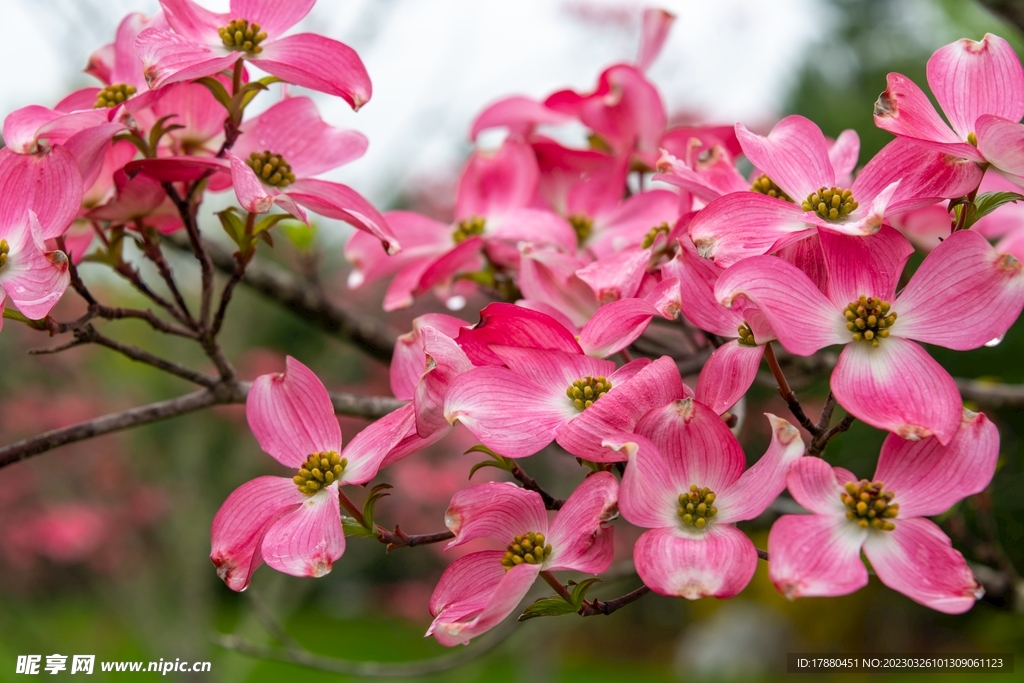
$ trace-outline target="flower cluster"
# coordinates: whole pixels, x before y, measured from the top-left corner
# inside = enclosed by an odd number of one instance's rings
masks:
[[[173,323],[135,312],[159,330],[198,340],[221,375],[212,379],[132,351],[133,356],[203,385],[216,402],[245,401],[248,423],[261,448],[288,469],[288,477],[260,476],[234,490],[212,521],[212,561],[230,589],[244,590],[261,563],[294,576],[325,576],[345,550],[347,536],[375,537],[393,548],[440,541],[494,546],[464,555],[447,567],[430,601],[431,634],[446,646],[467,642],[511,614],[539,577],[559,595],[533,603],[523,617],[608,613],[648,591],[690,599],[732,597],[746,588],[762,558],[777,589],[787,597],[842,595],[866,585],[869,565],[881,582],[926,606],[949,613],[966,612],[982,593],[978,581],[932,517],[989,485],[999,452],[998,429],[985,415],[966,409],[955,382],[921,344],[964,351],[999,342],[1024,308],[1024,224],[1009,203],[1024,198],[1006,188],[1024,184],[1024,69],[1005,40],[959,41],[937,51],[928,64],[928,82],[950,124],[946,126],[917,85],[894,73],[875,106],[875,123],[897,137],[862,165],[858,137],[851,129],[831,140],[806,117],[787,116],[764,135],[737,125],[671,127],[658,90],[647,75],[674,17],[649,9],[637,59],[605,68],[592,90],[554,92],[542,100],[516,96],[491,104],[475,118],[469,136],[500,127],[507,134],[495,149],[475,148],[461,174],[448,222],[407,211],[379,212],[353,189],[317,177],[364,154],[367,138],[323,122],[311,98],[289,92],[256,117],[245,115],[249,102],[278,82],[339,96],[357,110],[371,98],[370,78],[354,50],[321,35],[287,32],[312,9],[313,0],[232,0],[230,14],[215,14],[188,0],[161,0],[161,13],[125,17],[112,43],[93,54],[88,69],[103,85],[76,91],[51,108],[30,105],[7,116],[0,170],[8,191],[0,202],[0,286],[20,312],[4,314],[53,333],[74,331],[78,340],[97,341],[90,319],[128,316],[96,302],[74,269],[83,258],[107,264],[168,311]],[[311,370],[290,356],[284,371],[241,384],[216,341],[233,287],[279,220],[308,221],[308,211],[357,227],[345,247],[353,287],[391,277],[382,307],[395,311],[432,292],[454,309],[490,296],[471,321],[439,312],[419,316],[395,346],[389,377],[400,405],[344,443],[330,393]],[[487,461],[516,480],[472,485],[455,494],[443,522],[449,531],[415,537],[373,523],[383,483],[358,507],[345,491],[445,437],[457,423],[472,433]],[[763,357],[800,426],[767,413],[768,450],[750,468],[737,435]],[[553,571],[600,575],[613,563],[613,526],[620,516],[642,531],[631,556],[644,588],[614,602],[586,599],[594,580],[562,581]],[[239,204],[218,214],[235,246],[234,270],[217,309],[196,210],[206,193],[230,190]],[[821,459],[829,440],[855,420],[888,432],[873,479],[863,479]],[[809,421],[786,380],[776,346],[793,356],[815,356],[832,389],[819,423]],[[187,307],[159,250],[162,238],[183,230],[204,269],[200,314]],[[529,456],[576,459],[580,480],[565,501],[554,497],[522,468]],[[151,294],[121,248],[127,236],[158,267],[175,301]],[[71,282],[89,306],[82,320],[61,324],[48,316]],[[775,513],[766,553],[735,525]],[[565,145],[559,132],[570,125],[588,130],[587,148]],[[772,506],[785,490],[808,514],[778,514]],[[929,252],[909,278],[903,272],[914,250],[908,235]],[[848,415],[833,427],[830,417],[837,404]],[[817,352],[841,345],[837,360]]]

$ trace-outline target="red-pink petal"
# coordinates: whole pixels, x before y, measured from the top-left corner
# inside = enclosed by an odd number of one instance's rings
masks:
[[[689,227],[689,235],[701,256],[714,259],[719,266],[727,267],[749,257],[767,254],[780,239],[793,237],[799,233],[811,230],[813,226],[807,223],[805,213],[794,204],[753,192],[737,192],[720,197],[711,202],[695,215]]]
[[[799,203],[823,186],[830,187],[835,184],[835,173],[831,163],[827,141],[818,126],[804,117],[793,115],[785,118],[775,125],[767,137],[763,137],[750,132],[741,123],[736,126],[737,137],[747,157],[755,167],[765,173],[791,197]]]
[[[303,206],[323,216],[344,221],[380,240],[389,254],[397,254],[402,249],[399,241],[392,231],[384,217],[359,193],[343,184],[310,178],[302,178],[287,187],[287,195]]]
[[[0,226],[0,236],[8,242],[7,263],[0,272],[0,284],[8,297],[27,318],[34,319],[45,318],[66,290],[70,282],[69,266],[67,256],[61,251],[44,251],[42,230],[34,213],[30,211],[15,225]]]
[[[515,536],[531,532],[548,534],[548,519],[544,503],[538,493],[526,490],[511,482],[490,482],[469,487],[456,492],[445,514],[445,524],[456,536],[446,547],[450,548],[478,538],[489,538],[505,544],[511,543]]]
[[[579,334],[579,344],[586,354],[596,357],[605,358],[625,348],[642,334],[652,317],[660,314],[658,308],[643,299],[628,298],[603,305],[585,324]]]
[[[577,354],[583,353],[572,333],[549,315],[507,303],[491,303],[480,312],[481,321],[474,327],[461,329],[457,340],[475,365],[501,365],[505,362],[489,350],[489,344],[516,346],[528,348],[556,350]]]
[[[386,224],[403,248],[398,254],[389,255],[378,238],[365,231],[354,231],[345,246],[345,257],[354,267],[348,278],[348,286],[354,289],[422,263],[429,263],[449,250],[453,246],[450,226],[411,212],[391,211],[384,214]]]
[[[571,329],[579,329],[592,317],[598,305],[591,287],[577,276],[576,272],[583,263],[570,254],[546,248],[536,249],[531,245],[522,245],[520,249],[519,288],[525,298],[536,303],[541,303],[556,309],[571,320]]]
[[[1024,305],[1024,266],[1013,256],[998,253],[983,236],[973,231],[958,231],[950,236],[927,256],[892,306],[899,316],[893,331],[900,336],[959,350],[975,349],[1003,335],[1017,319]]]
[[[783,515],[773,525],[768,537],[769,575],[777,590],[788,598],[846,595],[860,589],[869,583],[867,570],[860,558],[860,551],[869,532],[842,516],[810,515]]]
[[[426,369],[416,386],[413,401],[415,407],[417,432],[422,437],[426,437],[438,430],[449,426],[444,414],[444,401],[451,382],[460,374],[474,368],[465,353],[452,338],[429,326],[424,326],[421,331],[423,349],[426,359]]]
[[[6,148],[18,154],[30,154],[34,153],[37,141],[36,136],[38,130],[45,124],[62,117],[62,111],[50,109],[40,105],[30,105],[16,110],[7,115],[4,120],[2,133]]]
[[[290,513],[303,504],[306,498],[289,478],[264,476],[245,483],[230,494],[214,517],[211,530],[211,558],[221,579],[233,590],[242,591],[247,587],[253,572],[264,562],[260,549],[264,535],[269,527],[283,515]]]
[[[820,231],[819,238],[828,274],[827,294],[835,306],[842,309],[862,295],[874,297],[891,302],[904,265],[914,250],[905,237],[889,226],[883,226],[878,233],[860,237],[843,235],[829,231]]]
[[[547,535],[547,542],[553,546],[552,559],[545,561],[545,568],[553,570],[567,570],[598,574],[608,569],[612,562],[614,554],[613,541],[613,529],[604,525],[616,515],[619,484],[615,477],[607,472],[597,472],[587,477],[568,498],[553,520]]]
[[[656,593],[694,600],[706,597],[728,598],[736,595],[746,587],[756,570],[757,554],[754,545],[741,531],[730,525],[716,525],[698,534],[686,535],[674,529],[664,528],[650,530],[642,535],[634,547],[634,562],[640,578]]]
[[[738,402],[751,386],[756,376],[763,352],[762,347],[742,345],[735,339],[727,342],[714,351],[700,371],[695,392],[696,399],[710,407],[715,413],[722,414]]]
[[[676,489],[676,495],[689,490],[689,486],[707,487],[717,494],[737,481],[745,468],[746,458],[735,437],[718,414],[703,404],[688,397],[651,410],[636,425],[635,432],[648,438],[662,455],[668,469],[660,475],[666,485]]]
[[[926,95],[913,81],[898,73],[889,73],[887,77],[887,88],[879,97],[874,106],[874,121],[878,127],[898,136],[951,144],[964,143],[966,136],[962,140],[943,122]]]
[[[298,467],[314,452],[337,451],[341,449],[342,436],[327,390],[313,372],[300,362],[289,356],[286,360],[286,372],[258,376],[253,383],[246,401],[246,414],[249,425],[262,449],[283,464],[292,467]]]
[[[671,357],[664,356],[644,366],[640,366],[638,361],[634,361],[609,376],[613,389],[557,431],[556,439],[559,444],[569,452],[579,457],[599,462],[622,461],[623,457],[609,450],[602,444],[606,437],[621,432],[631,432],[645,413],[686,395],[678,369]],[[627,379],[626,371],[634,371],[638,367],[642,368]]]
[[[851,176],[858,160],[860,148],[859,137],[854,129],[845,129],[829,148],[829,158],[835,173],[836,184],[840,186],[847,186],[848,180]]]
[[[497,216],[527,206],[532,199],[537,186],[539,172],[534,154],[526,143],[513,139],[507,139],[501,147],[491,152],[479,150],[474,152],[462,173],[457,192],[455,214],[457,220],[476,217]]]
[[[941,514],[959,500],[983,490],[991,481],[999,454],[999,435],[996,426],[982,414],[964,410],[961,426],[951,441],[943,447],[935,437],[913,442],[889,434],[882,447],[875,478],[896,494],[894,501],[899,504],[900,517],[923,517]]]
[[[345,551],[345,537],[341,523],[337,487],[336,483],[306,498],[297,509],[282,516],[267,529],[261,544],[261,552],[267,565],[278,571],[294,576],[319,577],[330,572],[333,564]]]
[[[682,244],[675,258],[662,266],[663,276],[679,278],[680,291],[687,294],[680,299],[682,312],[688,320],[703,330],[729,338],[736,337],[739,325],[743,324],[743,315],[739,310],[726,308],[720,304],[714,293],[714,287],[723,269],[717,267],[709,260],[700,257],[691,245]]]
[[[760,256],[746,259],[727,269],[719,278],[715,287],[715,296],[724,306],[737,305],[740,297],[748,299],[760,309],[786,349],[799,355],[810,355],[825,346],[848,343],[851,338],[841,311],[843,307],[832,302],[822,294],[808,277],[794,266],[780,258],[769,256]],[[793,305],[799,305],[799,324],[794,324]]]
[[[539,451],[553,440],[557,429],[576,413],[563,388],[561,396],[553,395],[543,387],[508,369],[496,367],[481,367],[461,374],[450,385],[445,401],[444,414],[449,423],[461,422],[485,445],[502,455],[513,458],[529,456]]]
[[[928,83],[940,106],[961,140],[966,140],[969,133],[975,132],[976,120],[983,114],[991,114],[1018,122],[1024,115],[1024,70],[1013,48],[1003,38],[987,33],[981,41],[962,39],[938,49],[927,62]]]
[[[512,612],[527,593],[540,572],[540,565],[521,564],[506,572],[500,561],[503,551],[486,551],[468,555],[454,562],[444,573],[430,601],[430,611],[436,617],[426,634],[434,636],[441,645],[450,646],[468,643],[471,639],[494,627]]]
[[[743,473],[735,483],[715,492],[719,495],[715,501],[719,511],[715,519],[715,524],[724,524],[751,519],[761,514],[778,496],[786,487],[787,475],[792,464],[804,455],[805,447],[798,429],[785,420],[766,412],[772,428],[772,440],[768,449],[760,459]]]
[[[670,29],[676,17],[674,14],[659,8],[649,7],[644,9],[642,21],[642,33],[639,53],[637,59],[637,65],[640,69],[645,71],[656,58],[660,52]]]
[[[870,533],[864,545],[864,551],[878,577],[885,585],[930,608],[950,614],[959,614],[968,611],[984,592],[968,567],[962,555],[951,547],[951,541],[936,524],[925,518],[896,519],[894,531]]]
[[[893,432],[904,438],[917,439],[935,435],[941,443],[948,443],[959,427],[962,411],[962,402],[955,383],[948,373],[919,344],[897,336],[889,336],[876,348],[865,342],[850,343],[843,349],[831,378],[831,388],[839,404],[855,417],[875,427]]]
[[[341,484],[363,485],[375,477],[379,469],[420,447],[428,446],[428,441],[416,437],[414,410],[412,404],[407,404],[368,425],[353,437],[341,452],[341,456],[348,461],[340,479]]]
[[[224,54],[225,48],[213,48],[172,32],[155,28],[148,28],[139,33],[136,39],[136,50],[143,64],[143,71],[146,81],[151,89],[156,89],[171,83],[195,79],[205,76],[211,76],[232,66],[237,59],[237,53]]]
[[[292,27],[305,17],[315,3],[315,0],[231,0],[230,7],[230,13],[232,17],[243,18],[250,23],[258,23],[271,39]]]
[[[683,484],[684,476],[674,462],[668,461],[650,440],[638,434],[622,433],[607,437],[603,444],[621,455],[627,460],[619,492],[619,506],[624,518],[632,524],[644,528],[674,527],[680,524],[677,509],[679,495],[688,490],[689,484]]]
[[[577,271],[577,276],[590,287],[598,302],[605,303],[635,296],[644,276],[651,257],[650,250],[634,246],[591,263]]]
[[[411,332],[400,335],[396,342],[390,369],[390,384],[393,396],[401,400],[412,400],[416,385],[426,368],[426,359],[423,347],[422,329],[427,326],[433,327],[449,337],[457,337],[460,328],[470,325],[460,319],[444,314],[425,314],[413,320]]]
[[[215,41],[219,39],[217,32],[218,28],[228,23],[228,15],[211,12],[191,0],[159,0],[167,23],[178,34],[198,42]]]
[[[535,126],[544,124],[555,125],[571,120],[570,116],[550,109],[540,102],[526,96],[511,96],[488,105],[476,118],[471,126],[470,139],[475,141],[481,131],[495,127],[507,127],[511,135],[526,137]]]
[[[818,515],[828,515],[845,518],[846,508],[841,498],[844,492],[842,484],[855,479],[851,474],[848,479],[840,476],[838,471],[820,458],[808,456],[801,458],[791,465],[787,478],[787,486],[794,499],[803,507]]]
[[[4,189],[0,202],[0,225],[10,225],[24,222],[27,211],[32,210],[37,214],[44,240],[62,235],[73,220],[79,209],[84,190],[79,167],[73,155],[62,146],[54,146],[47,153],[40,155],[16,154],[7,149],[0,149],[0,184]]]
[[[372,88],[369,76],[362,61],[352,48],[338,41],[312,33],[302,33],[275,40],[265,45],[259,58],[250,60],[257,67],[289,83],[340,97],[350,104],[355,111],[360,108],[371,98]]]
[[[977,129],[978,147],[988,162],[1003,172],[1014,182],[1019,185],[1024,185],[1024,127],[1015,120],[1012,121],[989,115],[979,117]]]

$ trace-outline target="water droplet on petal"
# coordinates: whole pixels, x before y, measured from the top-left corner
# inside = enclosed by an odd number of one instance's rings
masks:
[[[1003,340],[1006,334],[1003,334],[989,341],[984,344],[985,347],[994,347],[999,345]]]
[[[467,303],[466,297],[460,295],[456,295],[448,298],[445,302],[447,308],[452,311],[457,311],[463,309]]]
[[[353,270],[348,274],[347,284],[350,289],[355,289],[361,286],[365,281],[365,277],[361,271]]]

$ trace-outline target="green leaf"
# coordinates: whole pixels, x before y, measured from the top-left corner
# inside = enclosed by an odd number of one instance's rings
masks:
[[[269,215],[258,221],[255,225],[253,230],[253,234],[256,235],[269,230],[276,226],[281,221],[292,218],[290,214],[283,213]]]
[[[563,598],[556,596],[553,596],[539,599],[526,608],[526,609],[518,618],[519,622],[538,617],[559,616],[576,612],[578,608],[567,602]]]
[[[975,212],[973,216],[969,210],[968,215],[968,221],[965,225],[969,227],[974,224],[977,220],[987,215],[1004,204],[1013,203],[1024,200],[1024,195],[1014,192],[1005,191],[1001,192],[994,192],[982,193],[974,201]]]
[[[194,82],[201,84],[208,89],[217,101],[230,111],[232,101],[232,97],[225,87],[218,79],[209,76],[197,79]]]
[[[186,127],[179,124],[173,124],[169,126],[164,125],[167,120],[177,115],[175,114],[169,114],[157,120],[153,125],[150,132],[148,144],[151,150],[156,150],[160,140],[166,133],[174,130]]]
[[[246,234],[246,229],[245,222],[235,207],[231,207],[223,211],[216,212],[224,230],[240,249],[244,252],[251,246],[252,240],[251,236]]]
[[[602,582],[601,578],[594,577],[575,584],[571,593],[574,605],[578,611],[581,608],[587,592],[594,584]],[[574,582],[570,581],[570,585],[574,585]]]
[[[463,455],[475,452],[483,453],[489,456],[493,460],[487,460],[477,463],[471,467],[469,474],[470,479],[475,472],[484,467],[495,467],[511,473],[515,467],[515,461],[496,453],[482,444],[478,444],[466,450]]]
[[[376,537],[377,535],[374,529],[364,527],[354,518],[342,515],[341,518],[343,529],[345,536],[364,538]]]
[[[364,503],[363,510],[363,515],[366,523],[366,527],[371,530],[374,528],[374,508],[379,499],[390,495],[387,490],[393,488],[391,484],[385,483],[376,485],[372,488],[368,497]]]

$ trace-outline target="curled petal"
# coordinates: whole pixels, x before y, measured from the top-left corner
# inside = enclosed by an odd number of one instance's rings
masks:
[[[582,350],[571,332],[556,320],[546,314],[506,303],[492,303],[481,310],[479,323],[471,329],[465,328],[460,331],[457,340],[475,365],[501,365],[505,362],[488,349],[491,344],[563,351],[572,354],[583,354]]]
[[[767,451],[756,463],[744,472],[734,484],[721,491],[716,502],[719,512],[715,519],[722,524],[751,519],[761,514],[786,487],[787,475],[792,464],[804,455],[805,447],[798,429],[785,420],[766,412],[772,428],[772,441]]]
[[[642,334],[652,317],[660,314],[658,308],[644,299],[627,298],[604,305],[589,319],[580,331],[578,342],[586,354],[594,357],[605,358],[624,349]]]
[[[681,309],[686,318],[703,330],[729,338],[735,337],[739,326],[744,322],[742,313],[738,310],[723,307],[715,296],[714,287],[723,270],[710,261],[699,256],[692,247],[683,244],[676,257],[662,266],[662,275],[679,278],[681,292],[687,293],[680,298]]]
[[[598,574],[608,569],[612,562],[614,553],[612,528],[603,526],[617,513],[618,481],[609,472],[597,472],[587,477],[568,498],[553,520],[547,537],[553,548],[549,569],[578,571],[593,574]]]
[[[289,355],[286,360],[286,372],[257,376],[246,400],[246,414],[249,425],[261,448],[284,465],[297,468],[312,452],[340,451],[342,438],[340,427],[334,413],[332,402],[325,387],[310,369]]]
[[[547,514],[543,501],[538,493],[526,490],[511,482],[491,482],[468,487],[456,492],[445,514],[445,524],[456,536],[446,547],[450,548],[478,538],[488,538],[507,544],[512,542],[515,536],[532,532],[548,535],[548,523]]]
[[[33,319],[45,318],[66,290],[70,282],[68,257],[61,251],[44,251],[41,225],[33,212],[29,211],[19,220],[20,225],[8,227],[4,236],[8,242],[9,253],[6,264],[0,272],[0,285],[11,300],[26,317]]]
[[[422,330],[423,350],[427,360],[427,370],[423,374],[416,386],[413,400],[416,412],[417,430],[421,437],[426,437],[440,429],[444,429],[449,426],[443,414],[444,402],[450,384],[458,375],[473,368],[466,355],[452,338],[429,326],[424,326]]]
[[[762,347],[742,345],[734,339],[727,342],[714,351],[701,370],[696,387],[695,396],[698,401],[707,405],[717,414],[722,414],[738,402],[751,386],[756,376],[763,352]]]
[[[1024,117],[1024,70],[1013,48],[1003,38],[987,33],[981,41],[962,39],[938,49],[929,60],[927,66],[928,83],[938,102],[961,140],[966,140],[969,134],[976,131],[977,118],[985,113],[1016,121]]]
[[[225,55],[225,49],[212,47],[196,42],[176,33],[156,28],[147,28],[140,32],[136,39],[136,50],[143,64],[143,72],[147,83],[151,89],[156,89],[168,84],[195,79],[206,76],[211,76],[231,67],[238,57],[233,51]]]
[[[235,489],[222,505],[214,517],[211,530],[211,559],[216,567],[218,575],[232,590],[241,591],[247,587],[253,573],[263,562],[261,548],[264,536],[271,525],[285,515],[293,512],[307,499],[291,480],[281,477],[263,476],[250,481]]]
[[[955,145],[964,142],[966,135],[962,140],[943,122],[926,95],[913,81],[899,73],[890,73],[887,77],[887,88],[879,97],[874,106],[874,118],[876,126],[897,136],[906,137]]]
[[[805,457],[792,464],[786,479],[788,489],[798,504],[818,515],[845,517],[846,508],[841,498],[844,492],[843,485],[848,481],[855,481],[855,477],[844,471],[841,476],[838,469],[830,466],[822,459],[815,457]]]
[[[352,438],[341,453],[342,457],[348,461],[340,479],[340,484],[349,484],[362,485],[372,480],[388,458],[397,459],[394,454],[403,447],[427,446],[427,442],[415,439],[416,435],[414,410],[412,404],[407,404],[368,425]],[[408,443],[411,439],[418,443]]]
[[[343,98],[355,110],[359,109],[371,98],[372,88],[369,76],[359,56],[351,47],[332,39],[312,33],[302,33],[285,37],[267,44],[258,59],[251,60],[254,65],[287,82]]]
[[[644,10],[642,22],[642,34],[640,48],[637,60],[637,66],[642,70],[646,70],[659,54],[676,16],[662,9],[650,7]]]
[[[508,138],[501,147],[493,152],[476,151],[470,159],[460,179],[457,194],[455,215],[458,220],[477,217],[487,218],[493,216],[499,216],[513,210],[523,208],[529,204],[537,187],[539,172],[536,159],[527,143]]]
[[[899,317],[893,331],[901,336],[958,350],[975,349],[1004,334],[1019,316],[1024,305],[1024,267],[1014,256],[998,253],[983,236],[974,231],[964,230],[952,234],[927,256],[893,306]]]
[[[509,129],[510,134],[525,137],[535,126],[544,124],[555,125],[571,120],[570,116],[550,109],[540,102],[524,96],[512,96],[493,103],[484,109],[473,122],[470,134],[471,140],[475,140],[483,130],[501,126]]]
[[[619,494],[619,505],[624,518],[634,525],[646,528],[674,527],[679,524],[677,512],[679,494],[686,490],[676,464],[666,459],[650,440],[638,434],[621,433],[607,437],[603,444],[626,457],[627,463],[622,479]]]
[[[754,192],[738,192],[723,196],[711,202],[695,215],[689,227],[689,235],[701,256],[712,259],[721,267],[727,267],[747,258],[768,253],[780,240],[793,238],[806,231],[808,235],[813,226],[807,223],[807,214],[794,204]]]
[[[894,500],[900,505],[900,517],[923,517],[941,514],[959,500],[983,490],[992,479],[999,453],[999,435],[996,426],[982,414],[964,410],[961,426],[951,441],[943,447],[935,437],[913,442],[889,434],[882,447],[875,478],[897,494]]]
[[[934,522],[923,518],[912,518],[896,521],[893,531],[871,533],[864,545],[864,551],[878,577],[885,585],[930,608],[949,614],[959,614],[968,611],[985,592],[968,568],[962,555],[951,547],[951,541]]]
[[[343,184],[309,178],[301,178],[287,188],[287,194],[295,201],[318,214],[328,217],[344,221],[380,240],[389,256],[401,252],[401,245],[384,217],[364,198],[360,194]]]
[[[634,546],[634,560],[639,577],[656,593],[694,600],[705,597],[730,598],[745,589],[756,569],[757,555],[754,545],[741,531],[730,525],[711,526],[698,535],[689,536],[668,528],[653,529],[643,534]]]
[[[1024,127],[1015,120],[1009,120],[989,115],[985,115],[979,118],[977,127],[978,147],[988,162],[1003,172],[1018,185],[1024,184]]]
[[[788,598],[846,595],[860,589],[868,584],[868,573],[860,557],[860,552],[869,532],[841,516],[811,515],[784,515],[773,524],[768,541],[769,575],[777,590]]]
[[[852,415],[875,427],[887,430],[907,439],[919,439],[935,435],[941,443],[948,443],[960,426],[962,403],[956,384],[947,372],[919,345],[902,337],[890,336],[875,349],[865,342],[850,343],[842,352],[831,378],[831,387],[838,402]]]
[[[742,124],[737,124],[736,133],[745,154],[755,167],[765,173],[791,197],[799,203],[821,187],[832,187],[835,183],[835,175],[829,155],[828,145],[819,127],[805,117],[793,115],[785,118],[774,127],[766,138],[749,132]]]
[[[262,540],[261,551],[267,565],[281,572],[294,576],[320,577],[330,572],[333,564],[345,551],[345,538],[340,519],[340,508],[336,483],[305,499],[297,509],[281,517],[270,526]]]

